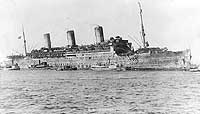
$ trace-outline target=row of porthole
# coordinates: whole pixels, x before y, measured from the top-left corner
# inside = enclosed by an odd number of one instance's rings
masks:
[[[51,63],[49,64],[52,66],[77,66],[79,68],[90,68],[91,67],[90,63],[89,65],[80,64],[82,65],[76,65],[64,63],[53,63],[55,64]]]
[[[92,66],[90,65],[77,65],[78,68],[90,68]]]

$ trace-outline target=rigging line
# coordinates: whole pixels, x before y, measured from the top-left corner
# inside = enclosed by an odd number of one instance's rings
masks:
[[[140,46],[140,42],[138,43],[134,38],[129,35],[127,36],[132,39],[138,46]]]
[[[133,38],[129,35],[127,36],[132,39],[140,48],[142,46]]]
[[[137,39],[137,36],[136,38],[133,34],[133,36],[138,43],[139,41],[139,44],[143,44]]]
[[[136,39],[135,40],[141,44],[143,43],[141,42],[142,40],[140,42],[140,39],[137,39],[139,38],[134,35],[130,35],[132,36]],[[135,34],[135,33],[134,32],[134,34]]]

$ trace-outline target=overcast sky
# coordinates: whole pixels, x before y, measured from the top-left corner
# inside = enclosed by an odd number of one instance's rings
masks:
[[[67,45],[66,30],[74,29],[75,31],[76,40],[77,44],[90,44],[95,42],[94,28],[96,24],[103,26],[104,30],[105,39],[109,39],[109,37],[119,35],[133,43],[133,41],[128,35],[137,37],[140,41],[140,26],[138,0],[0,0],[0,57],[2,57],[16,52],[23,53],[23,41],[16,38],[22,34],[22,24],[24,25],[27,42],[28,52],[32,49],[38,49],[44,45],[44,41],[43,34],[49,32],[51,33],[51,38],[52,46],[63,46]],[[188,48],[192,48],[193,59],[196,61],[200,61],[200,39],[200,0],[141,0],[143,11],[146,37],[151,47],[168,47],[169,50],[184,50]],[[137,45],[133,44],[136,48]]]

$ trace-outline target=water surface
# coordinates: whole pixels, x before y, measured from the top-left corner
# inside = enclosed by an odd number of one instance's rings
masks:
[[[53,71],[49,70],[43,71],[39,70],[35,71],[27,70],[23,70],[19,71],[0,71],[0,114],[200,114],[200,73],[185,72],[179,71],[132,71],[118,72],[108,71],[104,72],[86,71]]]

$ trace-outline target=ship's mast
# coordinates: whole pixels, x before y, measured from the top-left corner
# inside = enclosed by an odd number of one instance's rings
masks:
[[[23,38],[24,42],[24,46],[25,56],[27,56],[27,52],[26,43],[25,34],[23,24],[22,26]]]
[[[147,46],[146,47],[145,34],[144,27],[142,14],[142,10],[140,2],[138,2],[138,3],[140,10],[140,16],[141,24],[141,28],[142,32],[141,30],[142,34],[141,32],[142,36],[142,38],[143,42],[142,40],[143,44],[143,47],[146,48]]]

